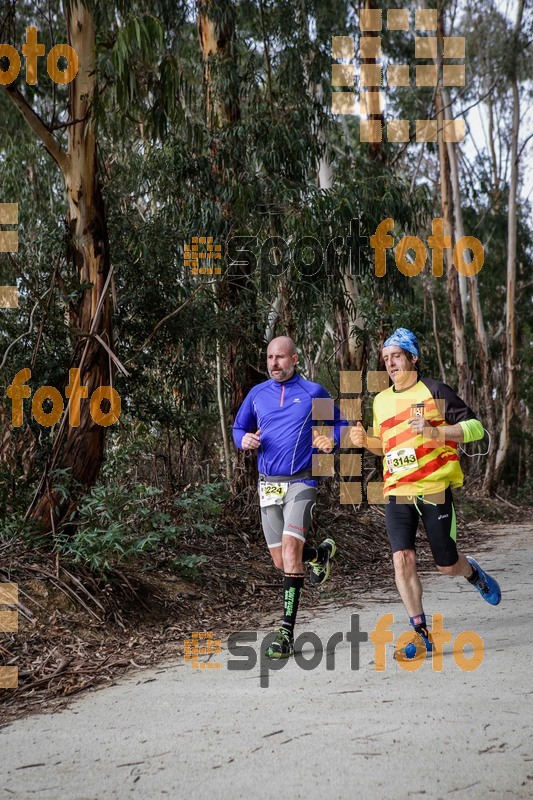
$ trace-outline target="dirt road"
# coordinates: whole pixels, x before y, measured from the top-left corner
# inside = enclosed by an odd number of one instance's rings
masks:
[[[310,633],[300,655],[272,672],[258,655],[260,641],[268,630],[257,632],[257,644],[240,644],[252,650],[227,651],[200,659],[216,666],[195,669],[183,662],[133,676],[118,685],[88,694],[57,714],[32,716],[0,729],[0,796],[46,800],[99,800],[111,798],[307,798],[361,798],[365,800],[397,800],[401,798],[525,798],[533,796],[533,647],[531,618],[533,590],[533,526],[521,525],[487,529],[493,551],[477,554],[480,563],[499,578],[503,594],[502,604],[491,608],[464,580],[447,578],[431,573],[423,576],[426,612],[443,614],[443,628],[451,632],[451,643],[444,645],[441,665],[427,658],[416,671],[405,671],[393,658],[394,644],[378,645],[363,637],[380,623],[386,637],[388,629],[395,639],[408,628],[402,606],[370,595],[359,608],[332,609],[317,616],[303,616],[297,633]],[[384,614],[394,614],[394,624],[387,629]],[[375,669],[385,652],[384,670]]]

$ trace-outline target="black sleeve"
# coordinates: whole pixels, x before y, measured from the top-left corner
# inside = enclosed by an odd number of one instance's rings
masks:
[[[428,389],[435,400],[445,400],[444,410],[445,409],[444,417],[446,422],[451,425],[468,420],[479,418],[466,404],[448,385],[429,378],[421,378],[421,380]]]

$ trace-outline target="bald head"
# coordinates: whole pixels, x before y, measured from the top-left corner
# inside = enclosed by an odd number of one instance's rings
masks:
[[[274,338],[269,344],[267,350],[267,366],[270,377],[278,382],[282,382],[289,379],[294,374],[295,366],[298,361],[298,356],[294,342],[291,338],[284,336]]]
[[[275,349],[279,348],[283,348],[289,355],[295,355],[297,351],[296,346],[294,342],[290,337],[285,336],[281,336],[275,338],[269,343],[267,351],[267,356],[273,347]]]

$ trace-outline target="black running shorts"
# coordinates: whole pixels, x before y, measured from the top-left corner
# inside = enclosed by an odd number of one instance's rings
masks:
[[[393,553],[402,550],[416,550],[415,541],[419,520],[422,520],[436,565],[444,567],[454,565],[458,560],[458,554],[456,544],[456,517],[451,489],[448,487],[445,492],[444,502],[434,503],[435,498],[441,500],[442,496],[421,496],[410,498],[389,496],[389,501],[385,506],[386,529]]]

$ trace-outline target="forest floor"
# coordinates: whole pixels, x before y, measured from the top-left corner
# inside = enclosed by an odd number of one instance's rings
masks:
[[[19,632],[0,634],[0,663],[19,667],[19,684],[17,689],[0,689],[0,725],[34,712],[54,711],[64,706],[75,695],[94,687],[112,683],[129,671],[148,668],[183,655],[184,641],[195,631],[215,631],[218,639],[232,632],[278,624],[280,607],[280,578],[270,561],[260,529],[256,505],[253,498],[247,506],[247,520],[231,504],[213,534],[199,533],[179,546],[189,552],[201,553],[208,558],[189,579],[177,576],[166,564],[172,555],[167,552],[147,557],[148,563],[126,566],[104,581],[46,554],[9,543],[0,544],[0,578],[19,584]],[[359,597],[396,593],[382,507],[362,506],[356,513],[352,506],[339,506],[326,488],[320,495],[314,523],[317,544],[327,535],[335,538],[339,551],[329,581],[317,590],[306,587],[301,606],[304,610],[356,604]],[[530,509],[520,508],[504,500],[474,499],[461,490],[456,493],[460,547],[467,552],[475,552],[477,546],[485,547],[487,524],[512,519],[513,523],[531,517]],[[418,556],[421,571],[432,569],[433,563],[425,537],[421,535]]]

